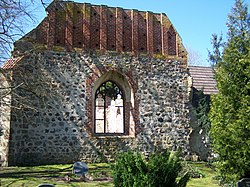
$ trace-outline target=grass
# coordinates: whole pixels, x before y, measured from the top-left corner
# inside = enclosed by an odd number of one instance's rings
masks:
[[[0,186],[17,187],[34,187],[40,184],[47,183],[52,184],[59,187],[69,186],[74,187],[90,187],[113,186],[110,176],[111,176],[111,170],[110,165],[104,163],[100,164],[89,164],[89,174],[93,179],[93,181],[85,182],[81,179],[73,174],[72,173],[72,165],[67,164],[61,165],[49,165],[29,167],[13,167],[1,168],[0,173]]]
[[[89,175],[93,180],[88,182],[83,182],[80,178],[72,174],[72,165],[68,164],[60,165],[49,165],[29,167],[14,167],[0,168],[0,186],[15,187],[34,187],[40,184],[45,183],[53,184],[57,187],[68,187],[66,186],[75,187],[114,187],[111,178],[111,169],[110,165],[105,163],[99,164],[89,164]],[[192,166],[200,170],[205,177],[201,178],[191,179],[186,187],[218,187],[217,181],[213,180],[214,173],[211,168],[207,167],[206,163],[191,163]]]
[[[218,187],[218,181],[217,181],[214,179],[215,175],[215,173],[206,163],[202,162],[193,162],[191,164],[193,168],[196,168],[202,172],[203,175],[204,173],[204,177],[200,178],[193,178],[188,182],[187,187]]]

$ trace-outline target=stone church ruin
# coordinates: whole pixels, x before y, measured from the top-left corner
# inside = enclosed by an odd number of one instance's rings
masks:
[[[157,149],[167,149],[176,150],[180,147],[185,156],[191,156],[189,141],[191,132],[190,125],[190,92],[191,88],[189,74],[187,70],[187,53],[182,43],[181,38],[168,18],[165,14],[118,8],[66,1],[56,1],[47,8],[47,17],[32,31],[16,42],[12,57],[2,66],[3,72],[0,79],[5,88],[9,88],[1,102],[1,124],[4,129],[0,147],[2,165],[30,165],[60,163],[71,163],[77,161],[93,162],[112,161],[118,152],[134,149],[146,155]]]

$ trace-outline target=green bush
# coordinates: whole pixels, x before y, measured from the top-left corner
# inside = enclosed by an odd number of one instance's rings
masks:
[[[118,157],[113,167],[113,179],[115,187],[165,187],[185,187],[189,178],[188,172],[182,175],[184,176],[179,176],[179,174],[182,170],[182,165],[180,160],[177,154],[173,154],[167,151],[161,153],[155,153],[149,157],[148,162],[144,159],[141,154],[133,152],[129,152],[121,153]]]
[[[182,165],[183,169],[182,172],[179,174],[182,175],[186,173],[188,173],[191,179],[192,178],[201,178],[205,177],[205,174],[200,170],[196,167],[189,164],[190,163],[185,162],[184,161]]]
[[[142,154],[134,153],[130,152],[126,152],[119,155],[112,169],[113,173],[113,177],[114,185],[117,187],[123,187],[144,186],[145,181],[144,178],[146,178],[144,174],[148,172],[147,167],[143,158],[141,155]]]

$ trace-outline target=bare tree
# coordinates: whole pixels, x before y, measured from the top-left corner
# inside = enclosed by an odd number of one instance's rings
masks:
[[[31,12],[31,4],[34,2],[30,0],[1,0],[0,3],[0,63],[1,63],[8,58],[14,41],[21,37],[24,33],[25,29],[26,26],[27,28],[27,23],[33,22],[34,18]]]
[[[2,70],[1,65],[10,57],[10,53],[13,48],[13,43],[18,39],[24,35],[27,30],[27,27],[32,26],[36,21],[34,13],[34,10],[39,7],[40,10],[46,8],[51,2],[51,0],[0,0],[0,102],[11,93],[16,89],[24,85],[24,81],[17,84],[14,84],[10,78],[8,71]]]
[[[188,55],[188,64],[191,65],[196,66],[200,65],[204,65],[204,62],[203,62],[201,54],[197,51],[196,51],[190,47],[187,47]]]
[[[27,27],[30,25],[34,24],[36,21],[34,13],[33,15],[34,9],[35,9],[40,6],[41,8],[41,5],[44,9],[54,0],[0,0],[0,66],[10,56],[10,53],[13,47],[13,43],[18,39],[25,34],[25,31],[27,31]]]

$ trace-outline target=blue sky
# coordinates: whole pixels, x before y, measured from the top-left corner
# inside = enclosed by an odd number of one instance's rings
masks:
[[[208,55],[208,49],[211,50],[211,45],[210,41],[213,33],[222,34],[226,38],[227,29],[226,25],[228,13],[230,13],[231,9],[235,2],[235,0],[85,0],[73,0],[79,2],[83,2],[100,5],[101,4],[110,6],[115,7],[120,7],[130,9],[136,9],[144,11],[151,11],[157,13],[165,13],[169,18],[182,38],[185,47],[190,49],[196,53],[197,53],[200,58],[201,65],[210,65],[207,61]],[[40,13],[39,22],[45,14],[41,15]],[[250,4],[250,0],[245,0],[246,3]]]

